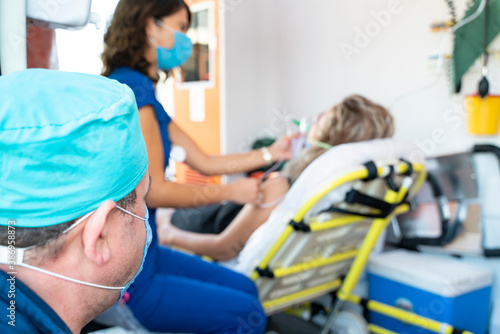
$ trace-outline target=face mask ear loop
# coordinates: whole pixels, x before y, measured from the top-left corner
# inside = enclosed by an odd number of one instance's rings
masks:
[[[76,227],[87,218],[92,214],[95,212],[93,211],[90,212],[83,216],[79,219],[72,225],[62,232],[61,235],[66,233],[70,231]],[[116,207],[121,210],[135,217],[144,221],[145,221],[145,218],[143,218],[134,214],[131,212],[117,205]],[[37,246],[32,246],[28,248],[25,249],[28,249],[36,247]]]
[[[61,235],[66,233],[73,229],[77,226],[92,214],[95,212],[93,211],[92,211],[88,213],[87,214],[80,218],[73,224],[62,232]]]
[[[149,35],[147,37],[148,39],[154,47],[158,47],[159,46],[158,44],[154,39],[154,38]]]
[[[91,283],[86,282],[71,278],[70,278],[66,276],[51,272],[41,268],[35,267],[25,263],[21,263],[16,265],[19,266],[23,267],[43,273],[49,275],[63,279],[69,281],[76,283],[98,288],[116,290],[120,290],[124,288],[124,286],[120,287],[115,287],[107,286]]]
[[[163,22],[161,20],[154,18],[153,18],[156,24],[162,28],[167,30],[173,34],[175,33],[175,30],[171,28]]]
[[[124,212],[141,220],[145,221],[146,219],[137,215],[136,215],[133,213],[119,206],[116,206],[116,207]]]

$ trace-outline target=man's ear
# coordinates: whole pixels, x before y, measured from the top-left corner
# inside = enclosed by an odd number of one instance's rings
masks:
[[[82,238],[84,246],[84,252],[87,257],[98,265],[103,265],[111,258],[111,250],[108,241],[107,236],[103,233],[106,222],[114,208],[116,208],[116,203],[112,201],[105,201],[99,208],[95,210],[93,214],[89,216],[88,220],[84,227],[82,234]]]

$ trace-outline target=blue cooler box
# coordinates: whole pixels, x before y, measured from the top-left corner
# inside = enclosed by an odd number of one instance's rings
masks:
[[[441,322],[446,323],[463,330],[467,330],[477,334],[483,334],[487,332],[490,306],[490,297],[493,275],[490,269],[464,263],[451,258],[441,257],[400,250],[374,255],[370,260],[368,268],[369,298],[391,306],[395,306]],[[410,333],[421,334],[434,333],[418,327],[406,324],[398,320],[370,311],[370,322],[397,333]]]

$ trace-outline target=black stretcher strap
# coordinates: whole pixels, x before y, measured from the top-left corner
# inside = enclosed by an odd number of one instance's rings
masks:
[[[268,267],[267,267],[263,269],[259,267],[258,267],[254,270],[256,270],[258,274],[262,277],[274,278],[274,272]]]
[[[293,220],[291,220],[289,224],[297,231],[308,232],[310,232],[310,226],[306,224],[302,221],[300,222],[296,222]]]
[[[368,172],[368,176],[362,180],[364,181],[365,183],[374,179],[378,176],[378,172],[376,164],[372,161],[366,162],[368,163],[363,164],[367,170]]]
[[[402,173],[402,175],[407,176],[409,176],[413,174],[413,166],[408,160],[401,158],[400,157],[400,161],[406,164],[408,168],[408,170],[404,173]]]
[[[389,167],[389,171],[388,175],[384,177],[384,181],[385,180],[388,187],[390,189],[395,192],[399,192],[400,189],[401,188],[397,186],[394,181],[393,176],[395,174],[395,170],[394,166],[391,165],[387,167]]]
[[[369,218],[385,218],[399,205],[406,202],[408,194],[408,192],[401,202],[393,204],[364,194],[354,189],[347,193],[345,201],[349,204],[360,204],[378,210],[380,213],[371,214],[361,213],[332,206],[324,212],[332,212],[353,215],[363,216]],[[394,166],[390,165],[388,175],[384,177],[386,183],[389,189],[395,192],[399,192],[400,188],[395,183],[393,177],[395,173],[395,169]],[[371,181],[378,176],[377,167],[373,161],[370,161],[364,164],[364,165],[368,172],[368,176],[362,180],[365,182]],[[399,159],[403,162],[408,165],[408,170],[401,175],[409,176],[413,174],[413,165],[408,161],[403,159]]]
[[[360,216],[368,218],[386,218],[387,214],[380,213],[378,214],[374,214],[362,213],[354,211],[346,210],[340,208],[334,207],[332,207],[322,212],[328,212],[339,213],[343,214]]]
[[[393,209],[394,205],[385,201],[376,198],[371,196],[366,195],[354,189],[346,193],[346,202],[350,204],[360,204],[374,208],[379,210],[383,212],[389,212]]]
[[[345,202],[352,204],[360,204],[380,211],[379,213],[375,213],[371,214],[367,213],[360,213],[355,211],[343,209],[333,206],[325,210],[324,212],[330,212],[361,216],[369,218],[384,218],[388,216],[400,203],[392,204],[382,200],[369,196],[358,191],[353,189],[346,194],[346,198]]]
[[[452,330],[452,334],[462,334],[466,331],[458,328],[456,328],[454,327]]]

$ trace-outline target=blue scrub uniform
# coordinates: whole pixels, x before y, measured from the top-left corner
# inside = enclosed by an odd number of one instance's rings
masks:
[[[244,276],[215,264],[206,262],[197,257],[184,254],[159,245],[156,232],[155,209],[149,209],[150,222],[153,232],[153,239],[145,260],[143,270],[129,289],[130,298],[127,304],[141,324],[151,331],[199,333],[240,333],[251,334],[263,333],[266,326],[266,316],[257,298],[258,294],[254,283]],[[139,108],[150,104],[154,109],[163,143],[165,167],[168,163],[171,145],[167,127],[171,120],[157,99],[152,81],[144,74],[126,67],[119,67],[109,77],[129,86],[133,91]]]
[[[13,289],[11,286],[10,275],[0,270],[0,309],[2,310],[0,319],[0,333],[4,334],[31,333],[72,333],[60,317],[53,311],[49,305],[27,286],[18,279],[15,279]],[[11,306],[11,301],[15,301],[14,307]]]

